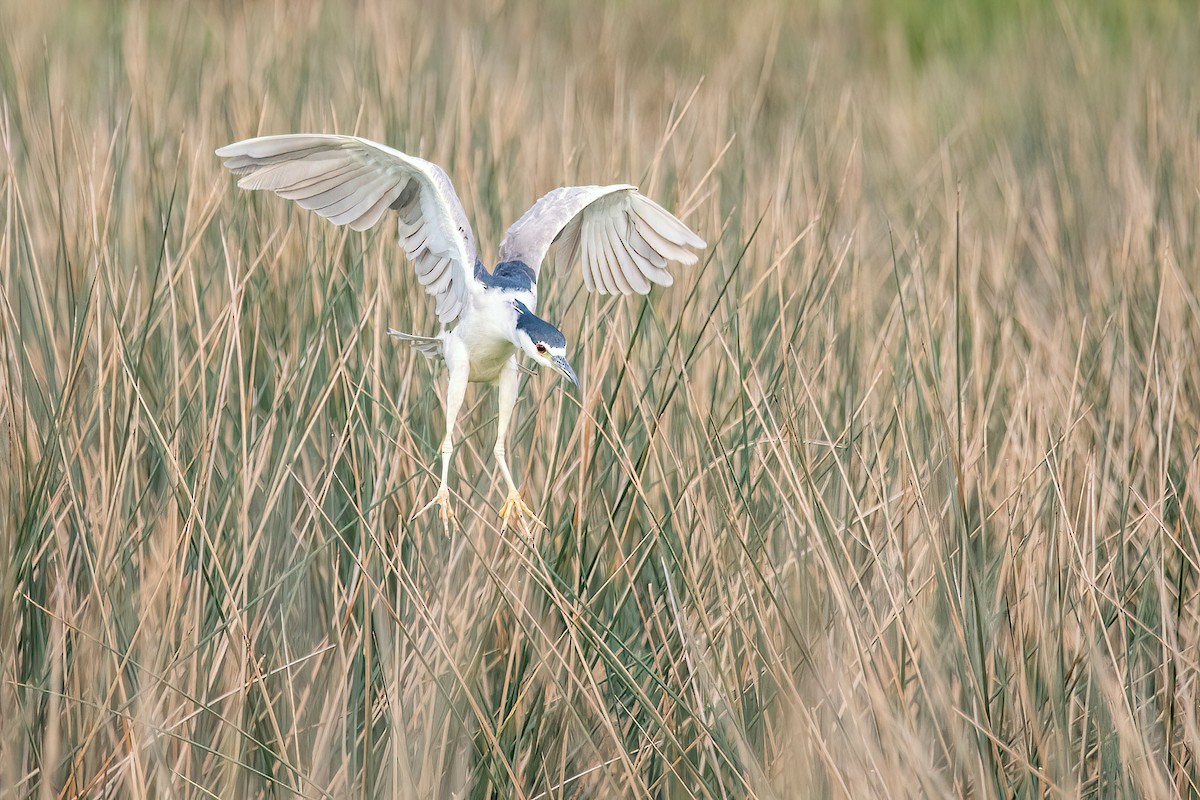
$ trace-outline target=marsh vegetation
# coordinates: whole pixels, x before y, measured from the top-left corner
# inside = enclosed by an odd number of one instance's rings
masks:
[[[1149,3],[754,3],[420,3],[5,2],[0,7],[0,790],[1,797],[1040,797],[1174,797],[1200,794],[1200,513],[1200,190],[1200,19],[1187,4]],[[457,534],[407,515],[432,495],[442,419],[427,361],[384,335],[388,327],[431,333],[438,326],[388,227],[352,234],[275,198],[238,192],[212,150],[251,135],[300,131],[358,133],[442,164],[452,177],[489,260],[506,225],[542,193],[562,183],[636,182],[710,242],[702,262],[645,300],[588,296],[578,273],[549,275],[540,300],[565,330],[583,390],[544,375],[526,378],[508,451],[519,482],[549,529],[534,541],[498,532],[492,393],[469,390],[455,466]]]

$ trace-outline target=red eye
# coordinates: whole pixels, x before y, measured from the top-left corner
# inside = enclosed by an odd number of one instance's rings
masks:
[[[541,353],[545,353],[547,350],[546,346],[540,343],[536,345],[537,352]]]

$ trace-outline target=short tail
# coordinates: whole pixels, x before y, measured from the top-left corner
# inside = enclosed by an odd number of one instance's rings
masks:
[[[441,336],[431,337],[421,336],[405,333],[392,329],[388,329],[388,334],[402,341],[409,342],[416,351],[431,361],[443,355],[443,342]]]

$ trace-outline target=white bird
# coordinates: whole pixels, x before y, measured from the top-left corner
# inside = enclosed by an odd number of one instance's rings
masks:
[[[561,187],[543,196],[509,228],[499,248],[499,262],[490,273],[479,260],[472,228],[447,174],[437,165],[357,136],[299,134],[258,137],[231,144],[216,151],[246,190],[270,190],[334,222],[361,231],[376,225],[390,209],[398,213],[399,241],[426,292],[432,296],[442,329],[435,337],[388,331],[430,358],[441,355],[447,365],[446,428],[441,447],[441,483],[434,497],[414,514],[414,518],[435,505],[447,530],[453,518],[448,487],[455,422],[469,381],[497,386],[499,403],[498,428],[494,454],[509,491],[500,513],[505,527],[523,515],[538,521],[521,497],[505,458],[505,441],[519,386],[517,352],[579,384],[566,356],[566,340],[557,328],[537,316],[537,281],[550,246],[557,242],[554,263],[561,270],[578,258],[586,289],[604,294],[648,294],[652,285],[671,286],[668,262],[694,264],[706,243],[674,216],[630,185]]]

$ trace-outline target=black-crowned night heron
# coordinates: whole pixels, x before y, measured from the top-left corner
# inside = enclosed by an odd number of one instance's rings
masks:
[[[399,240],[427,293],[433,296],[442,331],[432,338],[388,331],[431,358],[441,355],[447,365],[446,432],[441,447],[441,484],[435,496],[414,517],[436,505],[446,526],[453,518],[447,485],[453,446],[453,431],[468,381],[496,385],[499,398],[498,430],[494,453],[509,493],[500,513],[506,526],[522,515],[536,519],[521,497],[505,459],[505,440],[519,385],[517,352],[579,384],[567,357],[565,337],[556,327],[536,316],[537,282],[547,250],[556,242],[555,267],[563,269],[579,255],[585,288],[605,294],[648,294],[652,284],[671,286],[667,262],[694,263],[705,242],[674,216],[630,185],[561,187],[543,196],[508,230],[499,248],[499,264],[489,273],[479,259],[472,229],[447,174],[434,164],[360,137],[299,134],[253,138],[216,150],[244,189],[270,190],[334,222],[361,231],[375,226],[389,209],[399,212]]]

